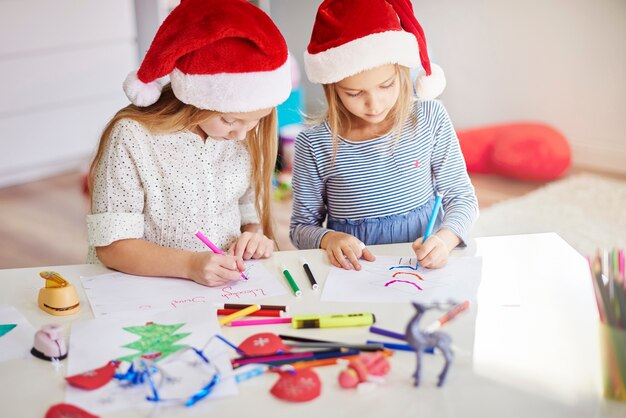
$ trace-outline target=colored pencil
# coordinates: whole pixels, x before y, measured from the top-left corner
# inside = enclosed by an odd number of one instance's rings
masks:
[[[366,344],[353,344],[349,343],[327,342],[287,342],[284,344],[290,347],[315,348],[345,348],[357,350],[362,351],[376,351],[381,350],[384,348],[382,344],[378,343]]]
[[[248,307],[247,307],[227,316],[223,317],[218,320],[219,324],[223,326],[238,318],[240,318],[249,314],[250,313],[257,311],[261,308],[260,307],[259,305],[252,305]]]
[[[283,311],[277,310],[268,310],[262,309],[255,312],[248,314],[249,316],[266,317],[281,317]],[[237,309],[217,309],[217,315],[222,316],[229,315],[239,311],[245,308],[241,308]]]
[[[263,325],[280,324],[291,323],[291,318],[286,317],[284,318],[274,318],[266,319],[252,320],[248,320],[232,321],[229,325],[234,327],[237,326],[244,326]]]
[[[400,340],[404,341],[405,339],[405,335],[373,326],[370,326],[369,331],[376,334],[381,335]]]
[[[287,311],[288,307],[284,305],[267,305],[261,304],[260,306],[261,310],[270,310]],[[226,303],[223,305],[223,309],[242,309],[252,305],[250,304],[240,304]]]

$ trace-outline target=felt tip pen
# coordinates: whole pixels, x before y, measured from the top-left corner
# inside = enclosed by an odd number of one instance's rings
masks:
[[[219,324],[223,326],[229,323],[238,318],[248,315],[253,312],[260,310],[260,305],[252,305],[227,316],[223,317],[218,320]]]
[[[423,238],[424,243],[429,238],[433,231],[437,216],[441,206],[443,195],[441,194],[437,194],[435,200],[432,212],[425,232]]]
[[[348,313],[346,314],[320,315],[306,315],[294,316],[292,319],[292,326],[294,329],[305,328],[322,328],[341,327],[364,326],[369,326],[375,322],[375,316],[371,313]]]
[[[282,317],[283,311],[275,310],[268,310],[262,309],[255,312],[248,314],[249,316],[264,317]],[[217,309],[217,315],[222,316],[229,315],[239,311],[244,308],[239,308],[237,309]]]
[[[270,310],[287,311],[288,307],[284,305],[270,305],[260,304],[261,310]],[[223,309],[242,309],[252,305],[250,304],[242,304],[226,303],[223,305]]]
[[[468,309],[470,305],[470,301],[466,301],[462,303],[455,306],[447,312],[441,317],[436,321],[432,323],[424,329],[427,332],[433,332],[439,329],[443,325],[449,321],[453,319],[459,314],[463,312]]]
[[[280,265],[280,270],[286,279],[293,292],[295,296],[301,296],[302,292],[299,288],[290,272],[287,269],[284,265]]]
[[[305,272],[308,278],[310,283],[313,290],[317,290],[319,286],[318,285],[314,276],[305,258],[301,257],[300,261]]]
[[[198,231],[200,230],[196,231],[195,236],[214,252],[216,254],[221,255],[225,255],[223,251],[222,251],[211,241],[200,231]],[[241,272],[241,276],[244,280],[248,280],[244,272]]]

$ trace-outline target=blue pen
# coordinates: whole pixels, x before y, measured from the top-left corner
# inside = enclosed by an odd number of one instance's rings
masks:
[[[379,341],[367,340],[366,343],[369,344],[382,344],[384,348],[387,348],[393,350],[406,351],[410,351],[414,352],[414,350],[410,345],[406,344],[391,343]],[[423,352],[431,354],[434,354],[434,348],[431,348],[423,350]]]
[[[433,209],[423,238],[423,243],[427,240],[432,233],[437,216],[441,206],[443,195],[438,193],[436,197]]]

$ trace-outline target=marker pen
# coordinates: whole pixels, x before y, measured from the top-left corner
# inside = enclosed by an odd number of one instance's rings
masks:
[[[441,317],[436,321],[432,323],[424,329],[427,332],[434,332],[440,328],[444,324],[453,319],[462,312],[468,309],[470,305],[470,301],[466,301],[462,303],[455,306],[447,312]]]
[[[295,296],[301,296],[302,292],[299,288],[290,272],[287,269],[284,265],[280,265],[280,270],[286,279],[293,292]]]
[[[364,326],[369,326],[375,322],[375,316],[371,313],[348,313],[346,314],[320,315],[306,315],[294,316],[292,319],[292,326],[294,329],[303,328],[322,328],[341,327]]]

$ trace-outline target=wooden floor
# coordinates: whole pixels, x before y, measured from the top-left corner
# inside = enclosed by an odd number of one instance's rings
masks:
[[[85,216],[88,211],[89,203],[82,191],[81,173],[75,171],[47,179],[17,186],[0,189],[0,268],[10,268],[48,266],[84,263],[86,258],[86,239]],[[472,175],[472,180],[478,197],[480,208],[484,209],[498,202],[528,193],[543,185],[539,183],[520,182],[490,175]],[[290,200],[275,203],[274,213],[277,225],[277,240],[281,250],[294,249],[288,238],[288,228],[291,211]],[[584,171],[574,169],[568,175]]]

